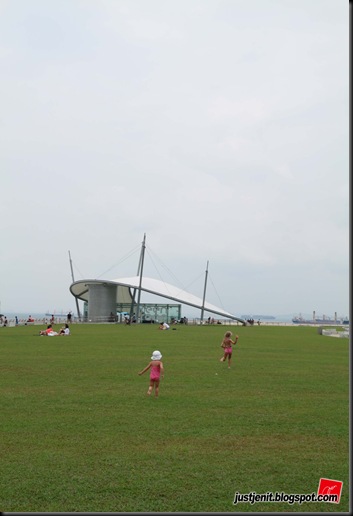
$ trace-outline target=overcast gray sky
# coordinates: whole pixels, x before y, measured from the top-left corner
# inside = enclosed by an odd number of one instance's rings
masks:
[[[187,289],[202,299],[206,265],[209,260],[207,301],[235,314],[286,314],[311,313],[346,316],[349,312],[349,65],[349,1],[343,0],[0,0],[0,94],[1,224],[0,287],[1,312],[77,311],[70,291],[71,277],[68,250],[72,257],[75,279],[98,278],[114,279],[136,274],[144,232],[147,246],[144,274]]]

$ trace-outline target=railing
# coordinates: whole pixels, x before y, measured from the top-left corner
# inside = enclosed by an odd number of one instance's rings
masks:
[[[110,316],[98,316],[90,319],[86,316],[79,318],[73,316],[70,324],[127,324],[123,316],[116,316],[115,318]],[[177,324],[178,325],[185,324],[193,326],[215,326],[219,325],[228,326],[242,326],[243,324],[239,321],[228,319],[215,320],[209,323],[208,320],[203,320],[202,323],[200,318],[188,318],[187,323],[178,321],[174,323],[170,320],[166,322],[171,325]],[[28,321],[27,319],[18,319],[17,323],[15,318],[9,318],[7,322],[7,326],[22,326],[26,325],[30,326],[34,325],[63,324],[67,322],[66,318],[60,317],[54,318],[54,322],[48,317],[44,317],[42,318],[36,318],[32,321]],[[285,322],[277,321],[255,321],[253,326],[294,326],[299,327],[304,325],[296,324],[290,321]],[[163,317],[163,321],[154,320],[145,320],[139,321],[139,323],[158,324],[165,321]],[[336,325],[332,324],[325,324],[325,326],[342,326],[338,322]],[[310,324],[310,326],[324,326],[321,324]],[[0,327],[5,325],[0,322]],[[131,323],[132,326],[137,323]],[[247,326],[251,326],[247,322]]]
[[[24,319],[20,318],[16,321],[16,318],[9,318],[7,324],[7,326],[28,326],[39,325],[58,324],[62,324],[67,322],[65,318],[55,318],[55,316],[53,321],[52,322],[51,318],[45,317],[41,318],[34,318],[33,320],[29,321],[25,318]],[[4,324],[0,322],[0,326],[4,326]],[[70,322],[74,322],[73,320]]]

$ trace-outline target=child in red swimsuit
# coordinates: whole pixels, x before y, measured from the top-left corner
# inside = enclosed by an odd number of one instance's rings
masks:
[[[238,335],[235,336],[235,341],[231,340],[232,332],[228,331],[225,334],[221,344],[221,346],[224,350],[224,356],[219,360],[222,362],[226,361],[228,357],[228,368],[230,368],[232,355],[232,345],[236,344],[238,340]]]
[[[146,395],[151,395],[154,387],[155,393],[155,397],[158,397],[159,393],[159,389],[160,377],[164,378],[164,369],[163,364],[161,360],[162,356],[160,351],[154,351],[151,358],[152,361],[141,371],[137,374],[141,375],[144,374],[147,370],[151,368],[150,377],[150,384]]]

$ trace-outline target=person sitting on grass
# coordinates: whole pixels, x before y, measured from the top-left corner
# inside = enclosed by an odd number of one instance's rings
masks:
[[[159,330],[169,330],[170,326],[165,322],[161,322],[159,328]]]
[[[70,329],[68,324],[66,322],[65,326],[63,326],[60,330],[58,334],[60,337],[60,335],[69,336],[70,334]]]

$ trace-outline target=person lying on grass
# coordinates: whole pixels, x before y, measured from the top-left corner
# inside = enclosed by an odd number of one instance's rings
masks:
[[[44,336],[56,336],[59,334],[53,330],[52,325],[53,324],[49,324],[46,330],[41,330],[39,333],[39,335]]]

